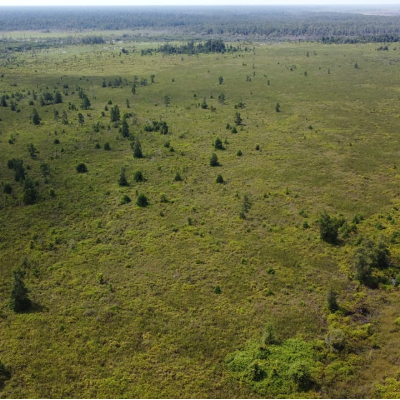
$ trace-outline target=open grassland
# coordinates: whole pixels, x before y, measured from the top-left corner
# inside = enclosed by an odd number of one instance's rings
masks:
[[[241,44],[241,51],[232,54],[170,55],[140,55],[140,50],[157,44],[111,43],[95,46],[74,46],[1,56],[0,96],[8,94],[8,107],[0,107],[0,221],[0,360],[11,368],[11,378],[4,382],[0,397],[228,397],[279,396],[272,385],[264,389],[258,380],[228,369],[227,355],[253,347],[272,326],[276,343],[281,343],[283,358],[292,338],[312,345],[317,355],[312,361],[312,385],[282,388],[283,397],[400,397],[398,325],[400,295],[390,278],[398,274],[400,225],[400,176],[397,169],[400,155],[400,50],[376,51],[377,45],[265,44]],[[387,243],[391,266],[382,272],[378,289],[371,289],[354,279],[354,252],[365,238]],[[318,220],[324,209],[332,216],[342,215],[350,223],[355,215],[363,216],[354,230],[334,245],[321,241]],[[34,307],[29,313],[13,313],[9,305],[13,269],[22,268]],[[24,205],[22,185],[14,181],[14,171],[6,166],[8,159],[23,159],[27,175],[38,183],[39,200],[33,205]],[[129,132],[140,141],[144,158],[133,158],[130,140],[119,133],[121,123],[110,122],[110,110],[118,104],[122,116],[128,112]],[[61,92],[63,103],[40,106],[39,99],[44,92]],[[149,121],[167,121],[168,135],[143,130]],[[329,313],[326,298],[330,287],[336,292],[340,311]],[[344,347],[329,347],[325,339],[335,330],[343,334]],[[136,206],[137,195],[144,193],[150,201],[147,207]],[[90,100],[89,110],[82,110],[79,87]],[[125,168],[128,186],[118,186],[121,167]],[[31,120],[34,107],[42,121],[36,127]],[[212,153],[217,154],[220,166],[209,166]],[[39,152],[32,159],[27,147],[31,142]],[[44,177],[40,165],[48,163],[51,175]],[[142,170],[144,182],[134,182],[134,173]],[[76,173],[78,163],[86,164],[88,173]],[[224,150],[214,149],[215,139],[221,138]],[[131,91],[135,75],[139,78],[135,95]],[[10,195],[2,191],[7,182],[13,187]],[[239,113],[243,124],[235,125],[235,113]],[[79,125],[77,113],[81,113],[85,121]],[[133,202],[121,204],[126,194]],[[225,96],[224,105],[218,100],[222,92]],[[11,111],[10,102],[16,103],[16,111]],[[225,183],[215,183],[220,174]]]

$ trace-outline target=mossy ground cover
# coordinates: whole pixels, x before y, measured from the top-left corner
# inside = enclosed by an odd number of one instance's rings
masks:
[[[1,397],[252,397],[280,395],[277,388],[240,379],[230,369],[226,358],[260,339],[268,325],[272,325],[278,341],[271,348],[272,362],[287,353],[291,340],[314,349],[315,358],[303,360],[310,368],[313,386],[295,386],[289,378],[281,396],[327,397],[398,396],[397,342],[398,292],[389,279],[398,273],[399,177],[397,170],[400,148],[398,49],[377,52],[375,45],[265,44],[242,44],[239,53],[191,56],[139,55],[149,44],[127,42],[94,46],[76,46],[4,55],[1,60],[0,96],[8,95],[8,107],[0,107],[1,255],[1,313],[0,360],[11,369],[11,377],[4,382]],[[379,289],[371,289],[355,280],[354,252],[365,239],[384,240],[390,251],[390,266],[379,274]],[[356,213],[364,218],[333,246],[321,240],[317,221],[323,211],[351,222]],[[9,308],[13,269],[22,268],[33,305],[32,312],[16,314]],[[23,188],[6,162],[11,159],[23,159],[26,174],[38,183],[39,200],[33,205],[23,204]],[[120,124],[109,121],[112,106],[128,114],[129,132],[140,142],[144,158],[134,158],[130,139],[121,137]],[[336,291],[340,310],[330,316],[325,299],[330,287]],[[41,95],[59,90],[63,103],[40,106]],[[168,135],[144,130],[149,121],[167,121]],[[87,111],[81,108],[80,89],[92,103]],[[36,126],[31,123],[32,108],[36,108],[42,122]],[[125,168],[128,186],[119,186],[121,167]],[[135,204],[140,193],[150,201],[145,208]],[[211,153],[216,153],[220,166],[210,167]],[[32,143],[39,152],[32,159],[27,146]],[[49,164],[50,175],[44,178],[40,165]],[[137,170],[146,178],[140,183],[133,179]],[[223,151],[213,147],[218,137],[223,143]],[[88,171],[80,174],[75,169],[82,162]],[[2,193],[7,182],[12,185],[12,194]],[[242,125],[234,126],[237,111],[243,120]],[[135,95],[131,93],[135,74],[138,79]],[[216,183],[217,175],[222,175],[224,183]],[[16,103],[16,111],[11,111],[10,102]],[[224,105],[217,99],[224,93]]]

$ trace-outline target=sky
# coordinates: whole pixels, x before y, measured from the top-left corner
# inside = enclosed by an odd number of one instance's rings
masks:
[[[348,5],[352,4],[359,5],[398,5],[400,9],[400,0],[309,0],[0,0],[0,6],[144,6],[142,5],[150,6],[159,5],[157,6],[180,5],[268,5],[332,5],[336,4],[341,5]]]

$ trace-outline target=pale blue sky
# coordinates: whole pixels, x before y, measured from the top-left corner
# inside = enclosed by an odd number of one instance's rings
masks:
[[[161,5],[167,6],[168,5],[331,5],[335,4],[342,5],[348,5],[352,4],[359,5],[378,5],[382,7],[384,5],[400,5],[399,0],[384,0],[380,2],[377,0],[188,0],[101,0],[0,0],[0,6],[118,6]]]

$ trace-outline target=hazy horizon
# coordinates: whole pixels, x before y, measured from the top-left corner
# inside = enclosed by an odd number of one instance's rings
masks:
[[[192,0],[189,5],[187,0],[118,0],[114,1],[110,0],[60,0],[56,2],[49,0],[16,0],[3,4],[4,0],[0,0],[0,7],[38,7],[49,6],[54,7],[67,6],[71,7],[82,6],[284,6],[362,6],[371,7],[400,6],[399,2],[395,0],[386,0],[381,4],[377,4],[376,0],[353,0],[349,2],[345,0],[261,0],[251,0],[247,1],[243,0]]]

